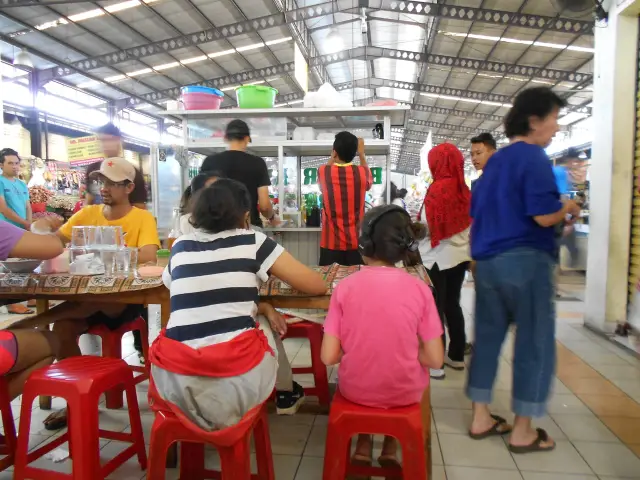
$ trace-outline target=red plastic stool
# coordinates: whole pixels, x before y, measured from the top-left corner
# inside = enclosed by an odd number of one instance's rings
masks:
[[[427,480],[428,459],[427,450],[427,438],[424,431],[421,404],[412,406],[392,409],[378,409],[361,406],[350,402],[340,395],[339,390],[334,396],[330,411],[324,461],[323,480],[344,480],[347,475],[358,475],[391,478],[402,478],[406,480]],[[392,436],[398,440],[402,449],[402,472],[395,469],[351,465],[350,458],[351,437],[358,434],[375,434]]]
[[[310,343],[311,358],[312,364],[310,367],[292,367],[293,374],[302,374],[313,373],[315,387],[304,388],[305,395],[318,397],[320,405],[329,407],[330,399],[329,385],[326,367],[321,360],[321,348],[323,336],[323,325],[307,321],[297,323],[288,325],[286,335],[282,338],[307,338]]]
[[[249,411],[237,425],[218,431],[208,432],[200,429],[181,414],[175,415],[157,411],[151,434],[150,459],[147,480],[165,480],[165,462],[168,448],[175,442],[180,442],[180,479],[191,480],[218,479],[227,480],[275,480],[266,408],[264,404]],[[215,446],[219,452],[221,464],[221,471],[206,470],[204,466],[205,460],[205,443]],[[258,475],[251,475],[250,462],[250,439],[252,431],[255,444],[258,471]]]
[[[0,445],[0,456],[4,456],[0,461],[0,471],[3,471],[14,464],[14,460],[17,441],[16,431],[13,417],[8,388],[8,384],[4,378],[0,376],[0,411],[2,418],[4,434],[4,443]]]
[[[76,480],[102,480],[133,456],[137,455],[140,466],[144,470],[147,464],[144,440],[132,371],[123,360],[88,356],[81,356],[63,360],[51,366],[39,369],[32,373],[26,383],[23,394],[20,421],[20,429],[15,459],[14,478],[38,480],[59,480],[65,478]],[[52,442],[30,453],[28,449],[32,401],[41,394],[65,398],[68,406],[68,431]],[[123,386],[127,396],[131,429],[131,433],[106,431],[99,428],[98,407],[100,395],[118,386]],[[67,475],[29,466],[29,464],[68,441],[73,465],[73,474]],[[100,465],[99,438],[103,438],[132,443],[125,450],[104,465]]]
[[[149,378],[148,341],[148,329],[147,322],[141,316],[136,319],[126,323],[116,330],[111,330],[103,325],[97,325],[90,328],[86,333],[99,336],[102,341],[102,357],[118,359],[122,359],[122,338],[127,332],[140,331],[145,365],[139,366],[128,365],[132,372],[140,374],[134,377],[134,384],[141,383]],[[121,387],[106,393],[106,406],[110,409],[119,409],[123,407],[123,391]]]

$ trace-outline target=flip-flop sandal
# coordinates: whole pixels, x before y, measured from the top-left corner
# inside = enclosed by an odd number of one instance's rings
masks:
[[[398,475],[391,476],[389,477],[385,477],[385,480],[395,480],[402,477],[402,465],[396,457],[392,455],[382,455],[378,458],[378,462],[381,467],[387,469],[398,469]]]
[[[552,446],[546,447],[541,446],[541,443],[549,441],[549,437],[547,433],[544,429],[538,428],[536,429],[538,436],[531,444],[523,446],[516,446],[509,444],[508,448],[511,453],[518,454],[522,454],[536,452],[546,452],[554,450],[556,446],[555,441]]]
[[[30,315],[36,312],[32,311],[34,310],[28,309],[28,308],[21,305],[24,308],[17,311],[13,310],[8,308],[8,314],[25,315]]]
[[[468,434],[471,439],[477,440],[481,440],[489,437],[496,436],[502,436],[511,433],[512,428],[508,425],[506,419],[503,418],[497,415],[490,415],[496,422],[491,428],[481,433],[473,433],[469,430]],[[507,428],[503,428],[506,426]]]
[[[45,429],[49,431],[55,431],[63,428],[67,426],[67,421],[66,414],[61,417],[56,417],[56,415],[59,415],[63,412],[55,412],[50,415],[43,421]]]

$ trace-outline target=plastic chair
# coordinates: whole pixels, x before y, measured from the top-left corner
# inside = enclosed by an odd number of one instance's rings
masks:
[[[423,425],[422,405],[418,404],[406,407],[391,409],[378,409],[361,406],[350,402],[340,395],[339,390],[334,396],[330,411],[324,461],[323,480],[344,480],[347,475],[358,475],[391,478],[402,478],[406,480],[427,480],[428,460],[428,448],[427,443],[429,432],[427,427]],[[352,465],[350,461],[351,438],[358,434],[375,434],[392,436],[398,440],[402,449],[402,470],[377,467]]]
[[[272,454],[266,409],[264,404],[249,411],[238,424],[218,431],[208,432],[202,430],[182,415],[177,416],[171,413],[157,412],[151,434],[150,459],[147,480],[165,480],[165,464],[168,448],[175,442],[181,442],[180,455],[180,478],[191,480],[218,479],[227,480],[275,480]],[[205,443],[216,447],[220,455],[221,471],[205,470]],[[250,439],[253,431],[258,471],[258,475],[252,475],[250,467]]]
[[[99,336],[102,341],[102,358],[122,359],[122,338],[128,332],[139,331],[141,335],[143,354],[145,361],[145,366],[138,366],[128,365],[132,372],[140,374],[134,377],[134,384],[141,383],[149,378],[149,369],[148,350],[149,346],[148,337],[148,328],[147,323],[144,318],[140,316],[136,319],[124,324],[116,330],[111,330],[103,325],[96,325],[90,328],[86,333]],[[106,406],[110,409],[119,409],[123,407],[123,391],[121,387],[106,393]]]
[[[65,478],[76,480],[102,480],[133,456],[137,455],[142,470],[146,469],[147,461],[144,440],[132,371],[123,360],[88,356],[81,356],[63,360],[48,367],[44,367],[33,372],[26,383],[23,395],[20,422],[20,429],[15,457],[14,478],[19,479],[46,480],[59,480]],[[28,454],[28,447],[32,401],[40,395],[47,395],[65,398],[68,406],[68,431],[50,443]],[[106,431],[99,428],[98,406],[100,395],[119,386],[123,386],[127,396],[131,433]],[[30,466],[29,464],[68,441],[69,451],[74,464],[71,476]],[[100,438],[132,443],[125,450],[101,467],[99,442]]]
[[[303,388],[306,396],[317,396],[319,401],[320,405],[328,407],[330,404],[330,399],[329,384],[326,366],[321,362],[321,350],[323,335],[323,325],[312,322],[305,321],[288,325],[286,335],[282,338],[307,338],[310,343],[311,358],[312,364],[310,367],[292,367],[293,374],[303,374],[312,373],[314,377],[314,387]]]
[[[3,471],[14,464],[15,453],[17,442],[16,430],[11,407],[7,381],[4,377],[0,377],[0,411],[2,418],[4,434],[4,444],[0,444],[0,455],[4,457],[0,461],[0,471]]]

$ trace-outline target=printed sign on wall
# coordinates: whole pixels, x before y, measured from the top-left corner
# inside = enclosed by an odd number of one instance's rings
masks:
[[[69,163],[76,166],[89,164],[103,159],[102,147],[96,135],[92,135],[84,137],[67,139],[67,150]]]

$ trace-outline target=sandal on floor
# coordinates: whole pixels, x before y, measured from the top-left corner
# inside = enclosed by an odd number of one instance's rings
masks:
[[[472,433],[470,429],[468,433],[469,437],[475,440],[481,440],[489,437],[496,436],[502,436],[511,433],[512,427],[508,425],[506,419],[503,418],[497,415],[490,415],[496,422],[491,428],[481,433]]]
[[[16,304],[8,306],[7,305],[7,310],[9,314],[20,315],[30,315],[35,313],[34,311],[28,308],[21,304]]]
[[[378,463],[382,468],[398,470],[398,476],[385,477],[385,480],[394,480],[401,477],[399,477],[402,473],[402,466],[396,456],[392,455],[381,455],[378,459]]]
[[[542,447],[541,443],[549,441],[549,437],[547,433],[544,429],[538,428],[536,429],[538,436],[531,444],[523,446],[516,446],[509,444],[508,449],[509,447],[510,452],[516,454],[521,454],[535,452],[545,452],[554,450],[556,446],[555,441],[552,446],[546,447]]]
[[[63,428],[67,426],[67,414],[66,409],[50,414],[43,422],[45,429],[49,431],[55,431]]]

